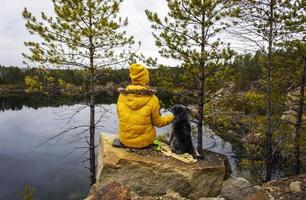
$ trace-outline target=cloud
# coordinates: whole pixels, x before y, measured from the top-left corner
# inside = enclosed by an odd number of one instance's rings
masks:
[[[2,0],[0,10],[0,65],[6,65],[23,66],[22,61],[23,59],[21,55],[22,53],[27,51],[23,43],[29,40],[36,40],[37,38],[29,34],[25,27],[25,22],[22,18],[21,14],[24,8],[25,7],[36,16],[40,15],[40,12],[45,12],[49,15],[53,13],[53,8],[50,0]],[[150,24],[145,15],[145,9],[156,11],[161,14],[165,14],[167,11],[166,1],[162,0],[125,0],[121,7],[120,15],[125,16],[129,18],[129,25],[127,29],[128,34],[133,35],[137,41],[141,41],[142,45],[140,51],[146,55],[151,55],[158,56],[157,49],[154,45],[154,40],[151,31]]]
[[[50,15],[54,14],[51,0],[1,0],[0,15],[0,65],[11,65],[23,67],[22,61],[23,61],[21,54],[29,50],[23,45],[24,41],[34,41],[39,38],[29,34],[25,27],[25,22],[21,14],[25,6],[35,16],[39,16],[42,11]],[[178,63],[170,59],[160,58],[152,33],[151,25],[145,14],[146,9],[156,12],[161,16],[165,16],[168,12],[167,1],[163,0],[124,0],[120,9],[120,16],[129,18],[129,24],[126,30],[128,34],[134,36],[136,42],[141,41],[142,44],[139,52],[144,54],[146,56],[151,56],[159,58],[160,61],[165,64],[174,64]],[[236,42],[232,42],[234,47],[236,46],[245,49],[242,45]],[[226,41],[231,41],[225,35],[220,37]]]
[[[28,33],[25,28],[25,23],[22,17],[22,12],[25,6],[34,13],[32,14],[38,15],[42,11],[46,11],[46,13],[52,13],[51,4],[50,0],[39,0],[41,1],[33,0],[22,0],[24,1],[16,0],[1,0],[0,15],[0,65],[7,65],[22,66],[22,58],[21,54],[26,51],[23,42],[27,40],[32,39],[33,41],[33,37]]]

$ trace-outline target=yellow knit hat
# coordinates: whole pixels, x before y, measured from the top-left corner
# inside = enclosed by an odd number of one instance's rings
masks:
[[[130,78],[131,78],[133,84],[143,85],[144,86],[148,85],[149,81],[149,71],[143,66],[139,64],[131,64],[129,70],[130,74]]]

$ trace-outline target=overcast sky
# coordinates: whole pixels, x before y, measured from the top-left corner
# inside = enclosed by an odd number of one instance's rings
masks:
[[[23,61],[22,53],[27,51],[24,45],[24,41],[32,41],[36,39],[34,36],[29,34],[25,27],[25,23],[21,13],[25,7],[36,16],[40,16],[41,10],[49,15],[53,15],[53,8],[51,0],[1,0],[0,13],[0,65],[10,66],[8,65],[23,67],[22,61]],[[159,57],[157,48],[155,46],[153,37],[151,33],[150,23],[147,19],[144,11],[147,9],[158,12],[161,15],[166,15],[168,10],[166,0],[124,0],[119,14],[129,18],[129,23],[127,32],[135,37],[136,42],[141,40],[142,44],[140,52],[147,56]],[[222,35],[222,40],[231,41],[231,36]],[[170,60],[162,59],[162,63],[174,63]],[[233,42],[232,47],[238,46],[242,46],[236,42]]]
[[[50,15],[53,11],[51,0],[1,0],[0,13],[0,65],[10,66],[8,65],[19,66],[23,66],[22,61],[23,59],[21,54],[27,50],[24,45],[24,41],[35,40],[35,37],[29,34],[25,28],[25,23],[21,14],[25,6],[30,11],[37,16],[43,11]],[[128,34],[135,36],[136,40],[143,42],[140,51],[146,55],[158,56],[157,52],[151,32],[150,24],[148,21],[144,12],[146,8],[153,11],[157,11],[161,14],[167,14],[167,6],[165,0],[125,0],[121,7],[121,15],[129,18]]]

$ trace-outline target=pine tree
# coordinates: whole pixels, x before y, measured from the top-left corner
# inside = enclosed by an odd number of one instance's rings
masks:
[[[283,18],[285,7],[285,1],[269,0],[244,0],[242,1],[237,1],[236,17],[234,21],[235,26],[233,32],[241,38],[253,44],[263,52],[266,56],[265,65],[263,69],[262,81],[263,91],[265,95],[266,118],[265,137],[265,143],[264,147],[265,151],[265,161],[266,175],[265,180],[268,181],[272,179],[273,160],[276,152],[274,148],[272,137],[275,130],[277,128],[276,123],[277,120],[273,112],[272,98],[273,86],[272,78],[274,69],[273,64],[273,57],[276,47],[277,42],[281,40],[286,33],[285,28],[285,22]]]
[[[198,151],[202,153],[202,142],[205,96],[207,92],[205,86],[207,79],[211,76],[225,63],[230,59],[233,53],[230,49],[229,46],[219,39],[218,35],[229,26],[226,21],[231,5],[231,1],[221,0],[168,0],[168,6],[169,10],[168,15],[162,20],[157,13],[146,10],[146,14],[152,25],[156,45],[159,49],[159,52],[162,57],[174,59],[179,63],[180,72],[175,78],[173,83],[168,82],[166,77],[162,74],[164,78],[164,88],[170,89],[172,93],[178,93],[184,98],[188,98],[188,102],[197,107],[196,117],[198,137]],[[158,66],[162,68],[163,64]]]
[[[295,157],[294,164],[294,174],[296,175],[300,174],[301,165],[301,161],[300,157],[301,153],[300,147],[302,130],[302,121],[304,112],[305,96],[304,92],[306,83],[306,47],[305,43],[300,44],[298,51],[301,53],[301,65],[302,71],[300,81],[300,89],[298,105],[296,122],[295,124],[295,128],[294,149],[294,159]]]
[[[89,141],[87,141],[89,150],[89,156],[91,179],[91,185],[96,182],[95,176],[96,172],[95,139],[95,130],[96,126],[95,113],[96,77],[98,68],[110,67],[122,64],[128,60],[129,53],[123,49],[130,47],[134,42],[132,37],[127,37],[125,32],[122,28],[128,25],[128,20],[118,17],[119,7],[122,0],[52,0],[55,13],[55,17],[48,17],[45,13],[41,12],[41,19],[39,20],[34,16],[25,8],[22,14],[26,22],[26,27],[30,33],[40,36],[41,41],[35,41],[25,42],[25,45],[30,49],[30,54],[23,54],[27,62],[32,60],[32,63],[24,62],[28,64],[38,63],[41,66],[56,66],[65,68],[69,67],[74,68],[80,68],[90,73],[89,83],[90,107]]]
[[[304,101],[305,97],[304,93],[306,81],[306,19],[305,15],[306,11],[306,2],[298,0],[286,0],[285,3],[287,9],[283,17],[286,23],[286,29],[288,37],[286,39],[290,41],[285,42],[285,47],[294,48],[301,61],[301,64],[300,87],[298,104],[297,113],[295,127],[294,150],[294,174],[296,175],[300,174],[301,164],[300,153],[301,155],[300,148],[302,129],[302,122],[304,111]]]

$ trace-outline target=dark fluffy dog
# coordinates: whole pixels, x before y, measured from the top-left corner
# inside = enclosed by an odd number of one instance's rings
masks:
[[[178,154],[188,153],[192,155],[194,156],[192,157],[198,157],[199,155],[194,147],[193,143],[192,142],[191,129],[191,125],[188,119],[189,117],[189,109],[182,105],[175,105],[171,110],[175,118],[172,124],[172,130],[169,143],[171,146],[173,151]]]

